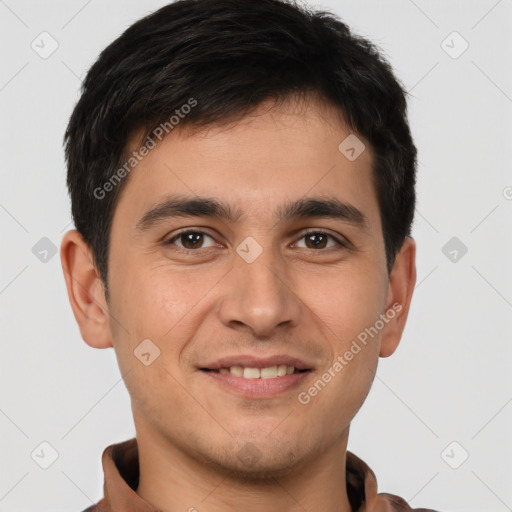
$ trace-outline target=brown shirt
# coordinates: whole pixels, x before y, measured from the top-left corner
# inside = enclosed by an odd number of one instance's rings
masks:
[[[133,438],[124,442],[108,446],[104,451],[102,457],[102,462],[104,473],[104,498],[82,512],[159,512],[156,508],[152,506],[136,494],[135,490],[138,486],[139,474],[138,451],[137,440]],[[405,512],[409,511],[422,512],[437,512],[430,509],[411,509],[403,499],[394,495],[382,493],[377,494],[377,484],[375,474],[364,462],[351,452],[347,451],[346,464],[346,483],[349,500],[354,512]]]

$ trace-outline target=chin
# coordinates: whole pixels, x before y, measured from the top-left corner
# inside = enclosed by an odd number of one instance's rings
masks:
[[[217,473],[229,474],[230,478],[235,478],[243,482],[271,480],[285,476],[296,471],[302,466],[306,464],[309,458],[307,448],[298,440],[294,448],[289,440],[278,443],[272,443],[267,439],[248,441],[238,440],[229,445],[214,451],[210,450],[201,454],[203,461],[216,468]],[[311,450],[311,458],[314,454],[315,450]]]
[[[224,457],[220,460],[210,460],[210,462],[217,466],[218,470],[223,473],[230,473],[230,478],[234,478],[246,483],[253,481],[261,482],[267,480],[271,481],[277,478],[281,478],[293,472],[298,467],[298,460],[296,454],[282,454],[282,456],[276,455],[261,454],[257,460],[252,460],[245,458],[242,461],[238,453],[234,453],[231,457]]]

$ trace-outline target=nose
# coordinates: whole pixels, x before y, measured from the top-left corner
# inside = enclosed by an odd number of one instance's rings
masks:
[[[293,283],[290,277],[290,273],[286,271],[285,264],[269,249],[265,249],[255,261],[249,263],[237,255],[235,258],[234,267],[223,283],[224,288],[218,313],[221,321],[227,327],[248,333],[257,338],[267,338],[273,336],[278,329],[292,328],[298,325],[302,310],[301,302],[293,289]]]

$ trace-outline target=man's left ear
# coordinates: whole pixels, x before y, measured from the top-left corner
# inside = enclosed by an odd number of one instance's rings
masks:
[[[410,237],[406,237],[399,252],[397,254],[389,280],[388,295],[386,301],[386,312],[395,310],[395,314],[391,319],[391,313],[386,313],[389,320],[383,332],[381,341],[380,354],[381,357],[387,357],[393,354],[399,343],[405,326],[416,281],[416,265],[415,261],[416,253],[416,242]]]

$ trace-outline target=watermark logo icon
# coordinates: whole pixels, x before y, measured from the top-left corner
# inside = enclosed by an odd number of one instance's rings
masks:
[[[237,247],[236,250],[237,254],[243,258],[247,263],[251,263],[255,261],[259,257],[263,251],[263,249],[261,246],[253,237],[249,236],[244,239]]]
[[[254,465],[261,457],[261,452],[252,442],[247,442],[239,451],[237,455],[242,462],[248,466]]]
[[[457,263],[465,256],[468,251],[468,247],[457,237],[452,237],[442,248],[442,253],[453,263]]]
[[[469,458],[469,454],[461,444],[456,441],[452,441],[441,453],[441,457],[446,463],[449,466],[453,469],[457,469]]]
[[[57,252],[57,248],[53,242],[47,237],[42,237],[32,248],[32,252],[42,263],[46,263],[52,259]]]
[[[58,49],[59,45],[57,41],[49,32],[43,31],[31,42],[31,48],[43,59],[47,59]]]
[[[461,34],[456,31],[452,31],[441,43],[441,48],[453,59],[457,59],[468,49],[469,45],[467,41]]]
[[[47,441],[42,441],[31,453],[31,458],[43,469],[47,469],[58,459],[59,455],[56,449]]]
[[[159,357],[161,352],[157,345],[153,341],[149,339],[145,339],[138,345],[134,351],[134,355],[146,366],[150,365]]]
[[[350,161],[354,161],[363,153],[366,147],[364,143],[354,134],[351,134],[342,141],[338,147],[339,151]]]

